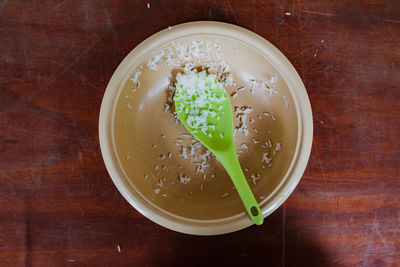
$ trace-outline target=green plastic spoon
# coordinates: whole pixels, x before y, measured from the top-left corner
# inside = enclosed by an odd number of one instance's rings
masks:
[[[175,109],[180,120],[187,130],[190,132],[218,158],[229,175],[236,189],[251,220],[257,225],[263,224],[263,217],[259,206],[246,180],[237,157],[234,141],[233,132],[233,120],[231,104],[227,92],[220,82],[218,82],[215,75],[208,74],[204,71],[198,73],[196,70],[177,74],[176,90],[174,95]]]

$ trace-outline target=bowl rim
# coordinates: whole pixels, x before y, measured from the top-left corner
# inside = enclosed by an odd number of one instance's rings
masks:
[[[128,71],[137,61],[136,59],[157,47],[176,39],[192,35],[211,34],[232,38],[246,43],[268,57],[273,65],[285,80],[291,93],[296,110],[298,125],[298,132],[296,149],[291,163],[282,181],[271,194],[272,202],[261,209],[264,218],[280,207],[293,191],[299,182],[304,172],[311,152],[313,133],[313,120],[310,102],[304,85],[298,73],[286,57],[273,45],[267,40],[253,32],[242,27],[222,22],[202,21],[197,21],[176,25],[160,31],[147,38],[132,50],[123,60],[113,74],[107,86],[102,100],[99,117],[99,140],[101,152],[106,168],[114,184],[126,200],[140,213],[152,221],[162,226],[178,232],[197,235],[214,235],[228,233],[240,230],[253,224],[243,211],[243,216],[235,215],[231,217],[217,220],[195,220],[174,215],[149,204],[139,193],[128,190],[131,186],[124,177],[124,171],[120,165],[115,151],[112,133],[115,104],[124,79]]]

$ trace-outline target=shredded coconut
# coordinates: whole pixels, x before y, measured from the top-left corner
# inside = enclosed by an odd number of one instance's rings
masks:
[[[274,84],[277,80],[278,79],[274,76],[272,76],[270,80],[270,81],[255,80],[251,80],[251,84],[250,91],[251,94],[254,94],[256,90],[259,91],[264,91],[268,93],[271,96],[275,94],[278,94],[278,90],[275,88]]]
[[[218,119],[217,118],[223,111],[210,109],[210,105],[213,103],[220,103],[226,100],[226,95],[225,90],[220,83],[217,82],[216,76],[212,74],[208,74],[204,71],[200,72],[195,71],[189,71],[184,74],[178,73],[176,79],[177,79],[176,86],[176,92],[174,97],[175,103],[178,103],[176,107],[177,110],[187,126],[189,127],[191,131],[200,131],[204,134],[211,137],[215,129],[215,123],[211,122]],[[196,45],[192,50],[197,51]]]
[[[191,180],[191,178],[186,175],[179,174],[179,177],[180,183],[184,184],[188,184]]]
[[[262,160],[260,161],[267,163],[265,164],[269,164],[272,159],[273,158],[268,157],[269,153],[268,155],[268,152],[264,153],[263,152]]]
[[[140,88],[141,84],[139,80],[138,80],[140,76],[142,73],[139,69],[130,80],[132,80],[132,82],[136,84],[137,88]],[[132,93],[133,92],[136,92],[136,89],[132,89]]]
[[[161,52],[154,56],[154,58],[150,59],[147,64],[147,67],[153,70],[157,71],[158,69],[157,63],[160,62],[162,58],[165,54],[164,50],[163,52],[162,50]]]
[[[243,143],[239,146],[242,148],[247,151],[249,150],[249,149],[246,143]]]
[[[255,174],[253,174],[251,175],[251,179],[254,185],[256,185],[256,183],[260,180],[261,176],[261,174],[259,173]]]
[[[285,107],[288,108],[289,108],[289,101],[287,97],[285,96],[283,96],[283,98],[285,102]]]
[[[237,131],[241,132],[246,136],[250,135],[249,134],[248,128],[246,124],[246,120],[248,115],[253,111],[253,109],[249,107],[244,107],[238,108],[240,107],[235,107],[235,114],[236,116],[239,120],[239,125],[235,127],[235,131]]]

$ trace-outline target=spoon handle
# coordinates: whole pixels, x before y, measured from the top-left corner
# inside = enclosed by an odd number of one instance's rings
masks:
[[[236,154],[234,143],[233,142],[229,150],[221,151],[215,153],[217,157],[220,161],[228,173],[237,191],[248,214],[252,221],[257,225],[261,225],[263,222],[263,216],[259,206],[249,186],[242,170]]]

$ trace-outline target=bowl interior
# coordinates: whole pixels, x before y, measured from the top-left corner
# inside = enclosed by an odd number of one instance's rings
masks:
[[[214,34],[195,34],[163,43],[149,49],[141,55],[141,60],[131,66],[122,80],[114,104],[112,119],[112,136],[115,155],[129,185],[129,190],[140,195],[142,199],[159,212],[182,218],[201,221],[222,219],[234,216],[246,216],[240,200],[229,177],[219,162],[214,157],[208,158],[203,171],[197,171],[206,152],[205,148],[196,144],[192,154],[191,148],[196,142],[181,124],[176,121],[172,113],[173,106],[165,111],[171,85],[177,72],[181,70],[185,62],[179,59],[179,52],[190,51],[190,47],[197,42],[200,49],[210,51],[194,59],[196,66],[226,62],[231,68],[223,73],[232,75],[234,85],[227,85],[226,89],[230,95],[233,110],[247,111],[246,118],[240,118],[240,111],[234,115],[234,125],[239,126],[244,122],[248,130],[248,135],[239,130],[236,134],[235,141],[242,169],[262,210],[271,205],[273,200],[270,196],[279,189],[293,160],[298,143],[299,125],[294,99],[284,78],[274,66],[269,57],[245,41]],[[147,66],[149,61],[154,62],[153,69]],[[183,157],[185,148],[188,156]],[[167,56],[172,50],[171,59]],[[162,55],[158,62],[157,55]]]

